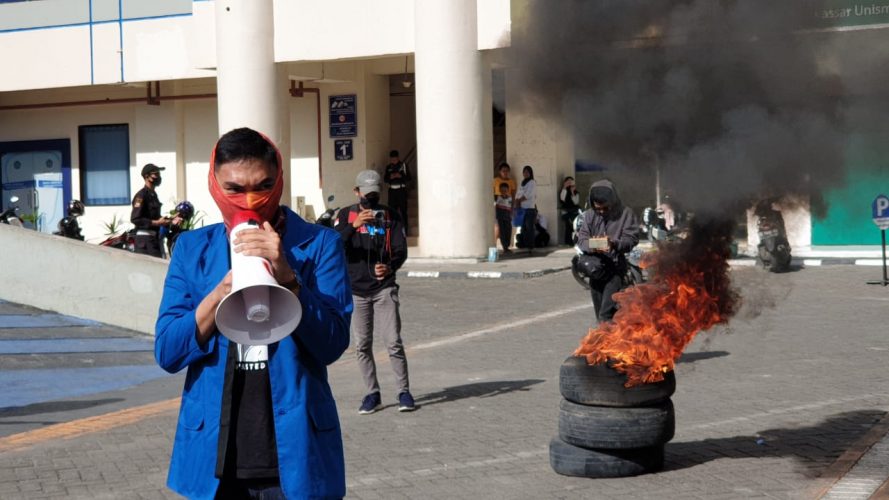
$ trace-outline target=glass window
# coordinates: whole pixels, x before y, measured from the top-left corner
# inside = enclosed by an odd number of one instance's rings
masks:
[[[129,143],[128,124],[120,125],[96,125],[79,127],[80,175],[81,181],[81,195],[86,205],[126,205],[130,203],[129,173]]]

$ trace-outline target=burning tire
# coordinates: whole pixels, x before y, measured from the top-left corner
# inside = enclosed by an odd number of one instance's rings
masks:
[[[558,438],[553,438],[550,443],[550,464],[554,471],[562,475],[593,478],[625,477],[658,471],[662,469],[664,460],[664,445],[659,445],[647,448],[616,450],[587,449],[575,446],[564,442]]]
[[[560,390],[564,399],[560,402],[559,435],[550,442],[550,464],[558,474],[593,478],[622,477],[659,471],[664,465],[664,444],[673,438],[675,430],[675,413],[670,397],[675,390],[675,377],[672,371],[665,374],[664,381],[626,388],[627,375],[618,372],[608,365],[588,365],[584,357],[570,356],[560,367]]]
[[[572,356],[564,361],[560,368],[560,392],[566,400],[582,405],[592,405],[612,407],[625,407],[648,406],[668,400],[675,390],[675,374],[671,371],[666,373],[664,381],[648,384],[642,384],[629,388],[624,387],[626,376],[605,365],[588,365],[585,358]]]
[[[622,408],[581,405],[563,399],[560,405],[559,428],[559,438],[566,443],[583,448],[616,450],[623,449],[645,448],[662,445],[672,439],[675,431],[675,418],[672,402],[668,400],[653,406]]]

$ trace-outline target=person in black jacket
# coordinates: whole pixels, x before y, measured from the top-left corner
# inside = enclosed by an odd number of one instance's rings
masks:
[[[624,275],[627,264],[626,256],[639,242],[639,227],[638,220],[632,209],[623,205],[612,182],[608,180],[601,180],[593,183],[588,197],[592,208],[583,213],[583,222],[577,232],[577,247],[586,255],[587,273],[590,277],[591,297],[598,322],[610,321],[617,310],[617,305],[611,296],[622,288]]]
[[[135,253],[144,254],[162,258],[163,256],[159,232],[161,228],[177,221],[165,216],[161,216],[161,204],[155,190],[161,183],[161,172],[166,167],[159,167],[150,163],[144,166],[142,170],[142,176],[145,182],[144,187],[137,192],[132,201],[131,221],[135,227]]]
[[[340,234],[345,248],[354,304],[351,327],[356,343],[357,359],[367,391],[359,410],[361,415],[373,413],[383,407],[372,349],[375,321],[386,345],[398,386],[397,399],[400,411],[413,411],[416,407],[409,389],[408,368],[401,333],[401,324],[396,273],[407,258],[407,244],[402,222],[397,212],[379,203],[380,197],[380,175],[372,169],[358,173],[355,190],[359,203],[341,210],[338,215],[335,228]]]
[[[391,208],[398,212],[402,223],[406,233],[409,225],[408,220],[408,202],[409,184],[412,179],[409,171],[405,163],[400,160],[399,152],[396,149],[389,152],[389,162],[386,167],[384,175],[384,182],[389,185],[388,192],[388,197],[387,201]]]

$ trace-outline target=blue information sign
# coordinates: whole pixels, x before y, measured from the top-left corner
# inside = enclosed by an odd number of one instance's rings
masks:
[[[340,140],[335,140],[335,159],[338,161],[349,160],[353,159],[352,139],[342,139]]]
[[[329,119],[330,137],[357,137],[356,97],[355,93],[350,95],[338,95],[329,97]]]
[[[886,195],[880,194],[875,199],[872,204],[872,217],[875,224],[882,230],[889,229],[889,199]]]

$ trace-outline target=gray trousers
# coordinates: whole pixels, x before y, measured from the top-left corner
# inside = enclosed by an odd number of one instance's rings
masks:
[[[373,352],[373,337],[375,331],[379,333],[387,349],[398,387],[398,394],[409,390],[408,368],[401,333],[401,321],[399,311],[398,286],[393,286],[382,289],[370,296],[364,297],[353,295],[354,309],[351,322],[351,330],[356,343],[357,360],[368,393],[380,392]]]

